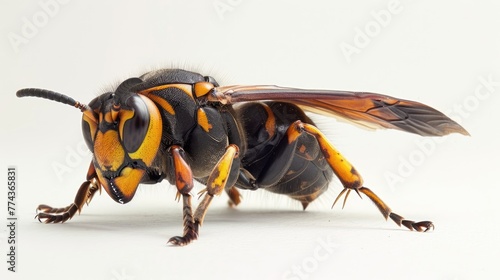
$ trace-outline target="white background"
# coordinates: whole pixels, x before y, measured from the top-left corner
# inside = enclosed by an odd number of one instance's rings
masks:
[[[1,85],[0,120],[1,146],[0,182],[6,182],[6,168],[11,165],[18,167],[18,190],[17,199],[18,231],[17,274],[6,271],[7,233],[5,225],[0,236],[1,279],[199,279],[326,279],[486,279],[497,275],[500,252],[500,235],[497,173],[499,169],[500,43],[500,7],[496,1],[352,1],[348,4],[337,1],[248,1],[242,0],[152,1],[72,1],[66,3],[42,1],[3,1],[0,15]],[[36,87],[57,90],[85,103],[125,79],[153,69],[172,66],[183,67],[215,76],[221,84],[276,84],[284,86],[372,91],[423,102],[445,112],[465,126],[472,136],[452,135],[442,139],[424,138],[395,131],[368,131],[329,119],[318,122],[333,142],[363,175],[366,184],[388,203],[396,212],[410,219],[435,221],[436,230],[425,234],[408,231],[384,220],[370,201],[351,195],[344,210],[329,207],[342,186],[335,181],[327,195],[303,212],[299,203],[261,191],[243,193],[243,203],[236,209],[227,208],[225,195],[217,198],[209,211],[199,240],[187,247],[177,248],[166,245],[167,238],[182,233],[181,204],[174,202],[175,188],[166,183],[141,187],[131,203],[119,206],[103,193],[70,222],[60,225],[43,225],[33,219],[38,203],[64,207],[71,202],[85,176],[91,156],[83,147],[79,112],[67,106],[39,99],[17,99],[14,94],[19,88]],[[1,183],[0,217],[6,221],[6,183]],[[340,46],[356,48],[356,53],[345,54]],[[488,89],[480,79],[491,81]]]

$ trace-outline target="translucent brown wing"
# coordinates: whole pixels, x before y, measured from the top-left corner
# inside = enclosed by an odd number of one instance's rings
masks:
[[[397,129],[425,136],[440,136],[452,133],[469,134],[465,129],[442,113],[435,109],[424,104],[412,101],[400,99],[376,93],[327,90],[309,90],[271,86],[225,86],[215,88],[210,98],[225,104],[232,104],[249,101],[270,100],[278,100],[291,102],[309,111],[330,115],[334,115],[369,127]]]

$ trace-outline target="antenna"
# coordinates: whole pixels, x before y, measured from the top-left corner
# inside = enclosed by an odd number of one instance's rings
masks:
[[[97,124],[98,122],[91,108],[87,105],[79,102],[68,96],[52,91],[43,89],[33,88],[29,88],[25,89],[17,90],[16,97],[24,97],[28,96],[33,97],[37,97],[51,100],[73,106],[81,110],[84,115],[85,115]]]

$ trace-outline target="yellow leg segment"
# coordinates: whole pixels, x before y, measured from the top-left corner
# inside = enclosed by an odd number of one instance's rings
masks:
[[[363,179],[351,163],[335,149],[322,132],[314,126],[300,121],[296,121],[288,129],[287,134],[290,144],[294,141],[303,133],[307,133],[315,137],[326,160],[335,174],[343,184],[344,188],[335,200],[332,207],[345,194],[343,206],[344,206],[351,190],[355,190],[357,194],[361,197],[360,193],[365,194],[377,207],[386,219],[390,217],[392,220],[400,226],[403,225],[411,230],[422,231],[427,231],[435,226],[429,221],[415,222],[410,220],[406,220],[401,216],[395,213],[374,193],[369,189],[363,186]]]
[[[358,189],[361,188],[363,184],[363,180],[361,176],[350,162],[331,144],[323,133],[316,127],[310,124],[304,123],[300,121],[295,121],[289,128],[287,132],[289,141],[291,143],[297,139],[301,134],[305,132],[312,135],[316,138],[326,160],[333,171],[344,187],[344,190],[338,195],[333,204],[332,208],[341,197],[346,194],[343,205],[344,207],[351,190],[355,190],[359,194]]]
[[[199,192],[200,197],[203,196],[202,200],[198,206],[195,212],[194,217],[195,222],[201,225],[203,221],[208,208],[212,199],[214,195],[220,195],[223,191],[225,189],[227,180],[229,177],[232,165],[234,159],[238,157],[239,149],[237,145],[231,144],[226,148],[225,153],[218,162],[211,173],[206,184],[206,188]]]
[[[322,152],[330,166],[345,188],[354,189],[360,188],[363,184],[363,179],[351,163],[332,145],[321,131],[316,127],[312,125],[300,122],[298,124],[296,121],[295,125],[297,125],[300,130],[312,135],[316,138],[322,151]]]

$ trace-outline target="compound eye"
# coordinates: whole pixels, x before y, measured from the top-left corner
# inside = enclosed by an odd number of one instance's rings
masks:
[[[125,149],[130,153],[137,151],[145,139],[148,130],[150,118],[146,104],[138,95],[134,95],[126,100],[125,105],[131,110],[122,109],[120,112],[120,134]]]

